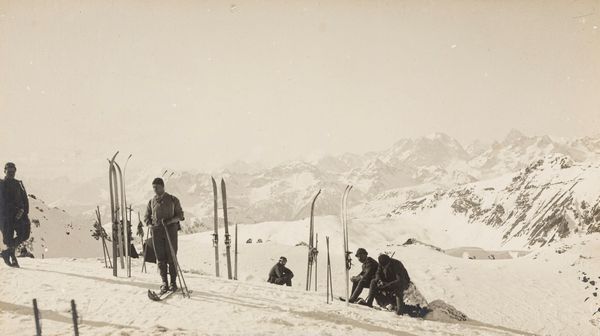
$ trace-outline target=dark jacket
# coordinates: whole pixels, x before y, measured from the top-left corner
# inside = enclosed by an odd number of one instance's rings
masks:
[[[4,211],[5,206],[4,204],[3,189],[3,184],[4,182],[1,178],[0,181],[0,231],[3,232],[4,228],[4,215],[5,209]]]
[[[162,196],[159,197],[155,195],[148,203],[144,219],[146,225],[156,228],[160,227],[162,219],[167,219],[176,218],[180,221],[184,220],[184,214],[180,202],[178,198],[165,192]],[[178,221],[175,225],[180,229],[180,225]]]
[[[269,273],[268,283],[275,283],[276,278],[277,279],[281,279],[285,281],[290,280],[294,277],[294,275],[292,271],[283,265],[278,262],[278,263],[273,266]]]
[[[19,210],[24,210],[23,217],[27,216],[29,212],[29,203],[27,194],[23,183],[19,180],[10,178],[2,181],[2,187],[1,189],[3,202],[2,203],[3,207],[2,208],[3,216],[8,219],[14,219],[14,218]]]
[[[404,290],[408,288],[410,282],[410,278],[407,271],[403,265],[399,260],[391,258],[389,263],[385,266],[379,265],[376,273],[375,280],[381,280],[385,284],[389,284],[388,288],[391,289]]]
[[[377,272],[378,268],[379,265],[377,261],[370,257],[367,257],[367,259],[362,265],[362,270],[357,276],[361,277],[361,278],[360,282],[364,283],[368,286],[373,278],[374,278]]]

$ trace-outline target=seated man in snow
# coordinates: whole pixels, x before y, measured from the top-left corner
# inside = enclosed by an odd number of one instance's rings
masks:
[[[404,292],[409,286],[410,282],[410,278],[407,271],[401,262],[382,253],[378,258],[379,264],[375,277],[371,282],[370,287],[369,294],[366,301],[360,303],[372,307],[374,298],[380,306],[386,306],[389,304],[395,306],[396,314],[401,315],[405,314]]]
[[[285,266],[287,262],[287,258],[283,256],[279,259],[278,263],[273,266],[269,273],[268,282],[273,283],[278,285],[282,285],[284,284],[288,286],[292,286],[291,280],[294,275],[292,271]]]
[[[372,258],[368,256],[368,252],[363,248],[359,248],[355,255],[362,264],[362,271],[358,275],[351,277],[352,284],[352,288],[351,295],[349,299],[349,303],[355,303],[359,297],[362,292],[363,288],[370,288],[370,283],[374,278],[378,268],[378,263]]]

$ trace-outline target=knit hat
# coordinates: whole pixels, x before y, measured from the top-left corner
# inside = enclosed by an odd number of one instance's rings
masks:
[[[357,257],[361,254],[368,255],[368,251],[367,253],[366,249],[362,248],[358,248],[355,255]]]

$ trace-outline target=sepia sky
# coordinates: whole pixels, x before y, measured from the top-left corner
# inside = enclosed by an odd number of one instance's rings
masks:
[[[55,177],[66,174],[83,178],[103,173],[108,168],[105,159],[116,150],[133,155],[133,168],[160,167],[207,170],[237,159],[275,162],[330,153],[361,152],[385,148],[401,138],[422,136],[440,130],[466,144],[477,138],[485,140],[500,139],[513,127],[526,133],[573,137],[600,133],[600,1],[308,1],[59,1],[45,2],[0,0],[0,161],[14,160],[24,176]]]

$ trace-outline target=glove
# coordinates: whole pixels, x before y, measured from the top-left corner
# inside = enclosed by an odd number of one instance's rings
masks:
[[[380,289],[385,290],[389,289],[391,285],[391,282],[386,282],[388,283],[382,283],[382,286],[381,284]]]

